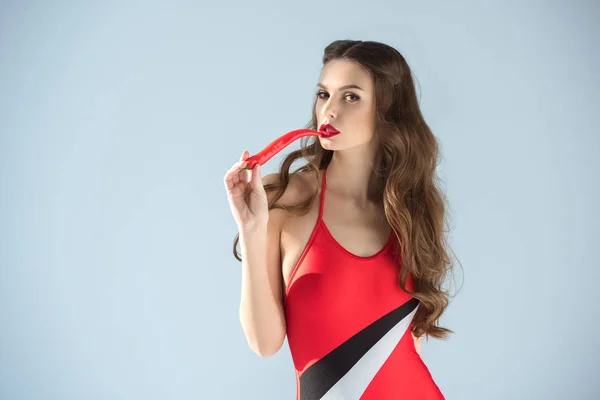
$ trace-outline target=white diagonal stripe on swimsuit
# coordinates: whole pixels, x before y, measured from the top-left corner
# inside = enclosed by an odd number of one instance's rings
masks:
[[[405,333],[418,308],[418,304],[414,310],[400,321],[377,342],[358,361],[320,400],[359,400],[362,395],[377,373],[381,368]]]

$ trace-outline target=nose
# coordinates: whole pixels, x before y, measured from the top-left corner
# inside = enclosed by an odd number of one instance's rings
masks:
[[[327,118],[329,120],[333,120],[337,117],[338,111],[334,104],[334,103],[331,98],[323,105],[323,106],[321,110],[322,116]]]

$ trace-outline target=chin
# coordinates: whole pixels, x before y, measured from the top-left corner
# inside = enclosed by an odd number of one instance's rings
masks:
[[[329,138],[325,138],[319,137],[319,141],[322,147],[327,150],[333,150],[333,146],[334,147],[331,139]]]

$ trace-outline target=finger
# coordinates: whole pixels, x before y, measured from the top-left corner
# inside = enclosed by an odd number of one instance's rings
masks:
[[[250,171],[251,175],[251,180],[253,188],[258,190],[260,191],[264,190],[262,183],[260,164],[256,164],[254,168]]]
[[[248,183],[249,181],[249,171],[245,169],[241,169],[238,173],[238,176],[241,182]]]
[[[240,182],[239,172],[245,167],[246,161],[238,161],[232,166],[225,176],[224,180],[226,185],[227,189],[231,189]]]
[[[252,179],[252,169],[248,169],[247,167],[248,163],[248,159],[246,156],[243,172],[244,170],[244,176],[245,180],[243,180],[247,183],[250,183]]]
[[[247,162],[248,161],[242,160],[240,160],[234,164],[230,169],[228,172],[229,173],[236,174],[240,172],[246,166]]]
[[[224,183],[227,190],[232,190],[239,181],[239,178],[238,178],[236,173],[232,173],[232,171],[228,172],[224,180]]]

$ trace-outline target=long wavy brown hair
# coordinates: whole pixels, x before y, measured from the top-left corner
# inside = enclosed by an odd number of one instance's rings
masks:
[[[379,145],[369,183],[369,198],[383,203],[386,218],[396,235],[398,243],[398,284],[402,290],[420,300],[421,304],[413,320],[412,331],[416,337],[424,335],[442,339],[454,331],[438,325],[440,317],[449,304],[449,293],[442,287],[452,266],[445,235],[446,211],[446,198],[440,189],[436,170],[439,160],[438,142],[424,119],[419,106],[411,70],[403,56],[393,47],[379,42],[369,41],[336,40],[325,48],[322,60],[323,66],[332,60],[341,59],[357,63],[369,73],[374,82],[376,107],[376,135]],[[332,159],[333,151],[324,149],[317,137],[302,137],[300,149],[289,153],[281,164],[278,183],[265,185],[265,192],[276,192],[269,200],[269,210],[279,208],[301,215],[307,214],[318,193],[318,188],[307,200],[291,206],[277,203],[287,188],[290,178],[290,168],[295,161],[302,158],[307,163],[291,173],[314,172],[320,181],[318,171],[326,168]],[[313,114],[307,129],[318,130],[314,103]],[[241,256],[237,251],[239,232],[234,239],[233,250],[234,256],[241,262]],[[409,274],[413,276],[414,292],[405,289]]]

